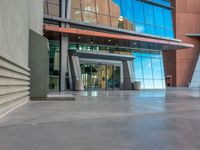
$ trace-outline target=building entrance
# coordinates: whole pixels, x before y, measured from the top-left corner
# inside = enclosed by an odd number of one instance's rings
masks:
[[[120,66],[100,64],[81,64],[81,75],[83,82],[85,91],[86,90],[107,90],[111,89],[112,90],[116,89],[120,89]]]

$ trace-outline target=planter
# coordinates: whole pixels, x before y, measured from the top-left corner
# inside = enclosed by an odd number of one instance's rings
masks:
[[[75,84],[75,91],[84,91],[84,87],[83,82],[82,80],[77,80]]]
[[[136,81],[134,83],[133,82],[134,90],[140,90],[141,88],[141,82],[140,81]]]

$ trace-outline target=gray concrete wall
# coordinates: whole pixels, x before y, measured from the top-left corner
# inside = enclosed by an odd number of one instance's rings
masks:
[[[30,49],[29,56],[29,63],[31,71],[31,77],[30,94],[31,98],[43,98],[41,99],[47,98],[48,88],[49,64],[49,51],[48,40],[44,37],[37,33],[31,30],[30,29],[29,40],[29,51]]]
[[[0,117],[11,111],[16,108],[25,103],[29,100],[30,73],[29,64],[29,29],[30,27],[37,31],[38,33],[42,34],[41,19],[42,6],[38,7],[41,2],[38,0],[31,0],[33,1],[27,0],[0,0]],[[32,14],[30,19],[30,5],[32,5],[31,14]]]
[[[28,35],[29,29],[29,0],[0,0],[0,51],[0,56],[4,57],[13,62],[14,62],[23,67],[28,68],[28,41],[29,33]]]
[[[43,0],[30,0],[30,29],[42,35],[43,31]]]

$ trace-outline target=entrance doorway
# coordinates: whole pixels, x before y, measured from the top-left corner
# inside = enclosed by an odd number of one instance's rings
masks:
[[[81,64],[81,75],[83,82],[85,90],[109,90],[120,89],[120,66],[104,64]]]

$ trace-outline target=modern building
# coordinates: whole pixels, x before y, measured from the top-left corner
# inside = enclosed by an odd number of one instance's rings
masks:
[[[200,23],[199,14],[199,0],[178,0],[174,1],[162,0],[19,0],[1,0],[0,3],[0,107],[0,115],[10,111],[14,109],[28,101],[30,97],[35,98],[47,98],[48,92],[64,91],[77,89],[82,90],[133,90],[133,82],[140,81],[142,89],[163,89],[167,86],[189,86],[193,87],[198,86],[200,82],[199,75],[200,75],[199,44]]]
[[[175,75],[170,73],[169,69],[174,69],[168,60],[168,53],[182,53],[180,49],[194,48],[192,44],[186,44],[191,42],[186,40],[183,42],[175,37],[181,37],[175,35],[179,30],[175,28],[178,24],[174,17],[179,10],[175,10],[174,3],[167,0],[44,0],[44,36],[48,38],[50,47],[49,74],[49,87],[50,91],[59,91],[74,90],[77,85],[83,85],[85,90],[98,90],[117,89],[128,90],[133,89],[132,83],[140,80],[142,89],[164,89],[166,85],[171,86]]]

